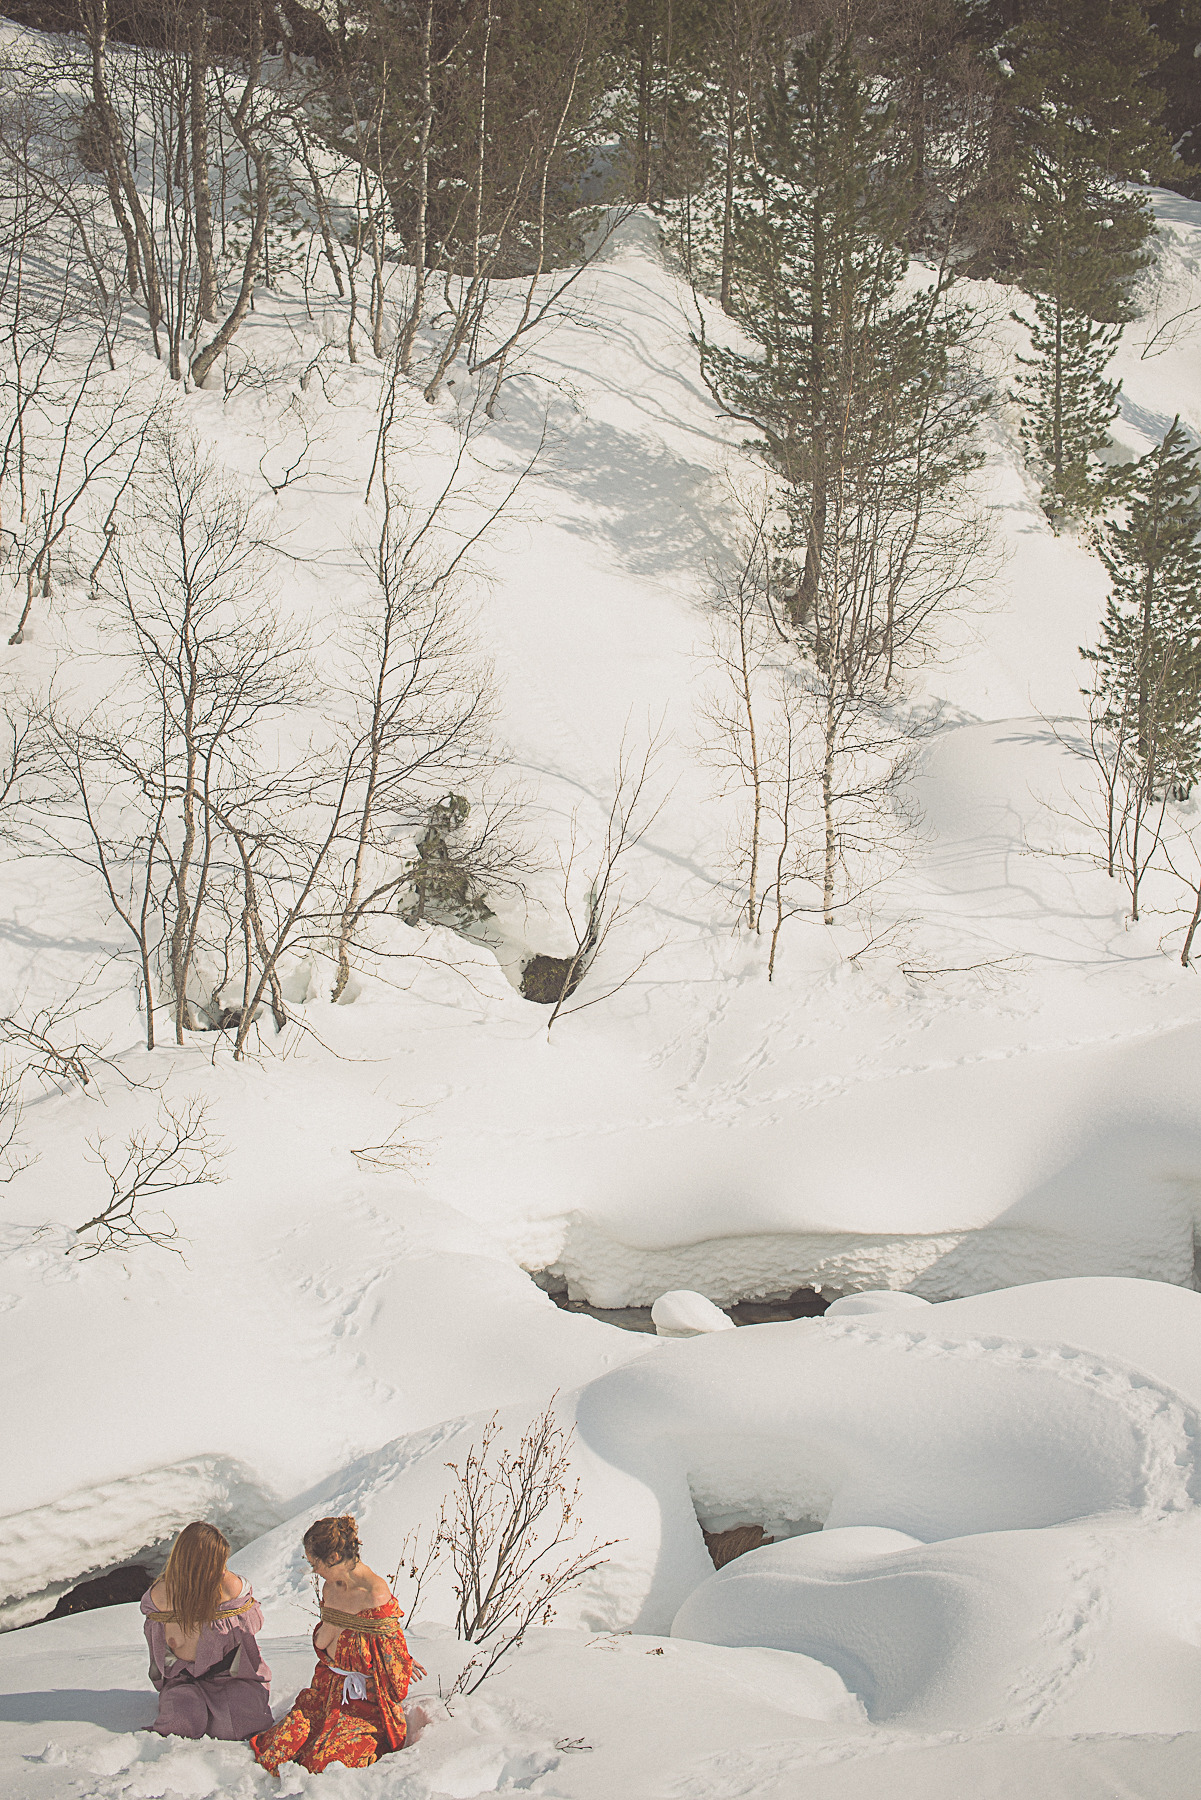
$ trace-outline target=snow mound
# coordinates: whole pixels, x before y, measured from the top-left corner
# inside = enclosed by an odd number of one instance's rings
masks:
[[[873,1722],[929,1729],[1018,1729],[1053,1720],[1056,1730],[1182,1729],[1192,1722],[1201,1688],[1201,1655],[1171,1595],[1174,1583],[1187,1580],[1201,1537],[1192,1520],[1188,1532],[1172,1531],[1151,1558],[1130,1556],[1132,1533],[1101,1528],[993,1533],[893,1549],[859,1531],[835,1531],[836,1554],[820,1535],[759,1549],[720,1570],[684,1603],[672,1629],[683,1637],[730,1645],[764,1645],[809,1655],[832,1666],[862,1699]],[[1152,1570],[1156,1580],[1149,1596],[1143,1584]]]
[[[992,1332],[1032,1340],[1060,1340],[1113,1357],[1148,1371],[1201,1406],[1201,1295],[1163,1282],[1107,1278],[1090,1278],[1041,1282],[941,1303],[930,1321],[943,1336],[973,1336]]]
[[[735,1328],[732,1320],[705,1296],[688,1290],[675,1290],[662,1295],[651,1307],[651,1317],[659,1337],[684,1338]]]
[[[837,1299],[827,1309],[825,1316],[845,1317],[859,1315],[869,1315],[919,1309],[931,1304],[921,1296],[900,1291],[885,1289],[867,1291]]]
[[[1201,1409],[1144,1359],[1140,1369],[1108,1348],[1072,1343],[1056,1319],[1082,1337],[1123,1315],[1131,1338],[1162,1297],[1196,1333],[1201,1297],[1140,1282],[1048,1283],[1035,1295],[990,1296],[990,1331],[955,1330],[956,1310],[975,1301],[851,1319],[801,1319],[671,1342],[559,1399],[561,1422],[574,1425],[574,1471],[582,1486],[582,1537],[611,1543],[605,1563],[563,1600],[560,1623],[594,1631],[670,1631],[687,1599],[714,1577],[700,1532],[759,1522],[772,1537],[810,1531],[791,1551],[808,1574],[832,1543],[921,1544],[951,1541],[969,1546],[1001,1534],[1025,1534],[1040,1575],[1029,1590],[1046,1606],[1071,1606],[1072,1569],[1097,1518],[1117,1548],[1190,1524],[1196,1508]],[[406,1533],[437,1514],[448,1486],[447,1464],[460,1462],[484,1424],[476,1417],[395,1441],[323,1486],[308,1508],[238,1557],[257,1589],[303,1614],[308,1578],[298,1539],[318,1509],[356,1512],[370,1561],[393,1567]],[[445,1578],[422,1603],[433,1619],[455,1615]],[[1007,1333],[1011,1320],[1036,1310],[1045,1342]],[[758,1628],[739,1615],[737,1629],[778,1648],[770,1613]],[[683,1616],[691,1635],[727,1628],[707,1615]],[[525,1427],[528,1407],[499,1414],[506,1434]],[[871,1539],[840,1535],[847,1526],[872,1533]],[[971,1631],[990,1629],[986,1608]]]

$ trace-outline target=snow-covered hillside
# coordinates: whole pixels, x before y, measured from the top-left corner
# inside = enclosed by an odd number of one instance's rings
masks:
[[[73,1582],[164,1544],[192,1516],[222,1523],[265,1606],[277,1702],[308,1674],[299,1530],[316,1509],[353,1508],[377,1568],[439,1501],[446,1468],[493,1409],[520,1425],[555,1393],[574,1423],[587,1529],[618,1543],[606,1565],[479,1695],[377,1770],[271,1781],[240,1746],[172,1744],[133,1735],[152,1716],[134,1608],[80,1615],[0,1639],[0,1788],[15,1800],[63,1796],[464,1795],[521,1787],[546,1796],[917,1796],[1192,1794],[1201,1735],[1200,1298],[1191,1292],[1201,1197],[1201,981],[1180,966],[1176,889],[1165,883],[1136,927],[1076,815],[1088,772],[1071,747],[1081,659],[1105,600],[1103,569],[1080,541],[1050,534],[1002,404],[978,479],[1004,554],[989,596],[955,620],[915,702],[936,717],[914,786],[923,822],[906,867],[862,923],[791,922],[769,985],[765,942],[735,928],[720,855],[728,821],[698,752],[697,701],[709,678],[704,600],[753,461],[699,379],[690,292],[673,272],[649,213],[625,222],[511,378],[496,422],[473,421],[467,531],[546,437],[535,471],[473,555],[479,638],[500,677],[501,726],[544,860],[525,901],[497,900],[491,945],[395,920],[336,1007],[320,957],[288,968],[293,1023],[236,1064],[218,1033],[147,1053],[133,965],[94,879],[64,858],[28,850],[0,864],[0,1011],[79,999],[108,1058],[88,1092],[48,1081],[27,1091],[19,1137],[31,1164],[0,1190],[0,1291],[6,1451],[0,1476],[3,1623],[41,1618]],[[119,366],[248,486],[288,558],[279,606],[320,643],[360,572],[382,374],[345,359],[335,303],[315,319],[289,284],[258,296],[237,348],[273,379],[222,391],[174,391],[130,324]],[[619,750],[658,735],[654,820],[628,868],[630,908],[589,977],[603,998],[555,1023],[517,988],[524,957],[567,949],[556,855],[602,834]],[[64,1254],[105,1183],[89,1145],[146,1123],[149,1084],[208,1099],[224,1180],[171,1197],[184,1255],[151,1247],[82,1261]],[[1119,446],[1139,453],[1179,416],[1201,433],[1201,205],[1158,194],[1159,262],[1144,319],[1125,334]],[[598,1308],[649,1304],[669,1289],[696,1289],[721,1305],[814,1284],[829,1296],[893,1287],[939,1304],[662,1343],[559,1308],[530,1275],[544,1272]],[[108,680],[85,587],[62,584],[0,661],[16,689],[100,697]],[[434,407],[401,388],[395,480],[419,503],[437,492],[460,448],[475,384],[461,366]],[[713,1574],[696,1521],[712,1530],[753,1521],[790,1536]],[[457,1669],[447,1593],[433,1594],[416,1631],[431,1686]],[[1005,295],[991,295],[998,388],[1017,348]],[[410,1148],[406,1168],[373,1167],[353,1153],[398,1134]],[[300,441],[311,442],[303,473],[272,494]]]

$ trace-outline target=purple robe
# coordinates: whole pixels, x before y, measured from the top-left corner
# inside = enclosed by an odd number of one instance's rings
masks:
[[[271,1727],[273,1721],[269,1703],[270,1673],[255,1639],[263,1624],[263,1614],[245,1581],[239,1597],[222,1603],[220,1616],[202,1629],[193,1659],[186,1663],[177,1658],[167,1644],[165,1624],[152,1616],[157,1611],[149,1590],[140,1602],[150,1654],[149,1678],[160,1695],[158,1714],[152,1729],[161,1734],[239,1740]]]

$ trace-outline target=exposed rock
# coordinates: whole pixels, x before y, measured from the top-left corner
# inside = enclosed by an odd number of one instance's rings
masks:
[[[574,978],[570,979],[574,958],[551,956],[539,953],[535,955],[524,965],[521,983],[522,997],[539,1004],[553,1005],[563,998],[569,997],[579,984],[583,972],[577,963]]]
[[[742,1300],[725,1309],[736,1324],[741,1326],[800,1318],[822,1316],[826,1311],[829,1303],[813,1288],[799,1288],[784,1300]]]

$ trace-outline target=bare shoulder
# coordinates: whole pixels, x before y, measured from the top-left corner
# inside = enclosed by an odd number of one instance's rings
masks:
[[[150,1598],[155,1608],[162,1611],[166,1605],[166,1591],[164,1582],[161,1578],[155,1581],[150,1590]]]
[[[383,1606],[392,1598],[392,1592],[387,1580],[373,1572],[370,1581],[370,1599],[367,1606],[371,1609],[375,1609]]]
[[[221,1594],[223,1599],[228,1600],[239,1597],[244,1592],[244,1585],[241,1577],[227,1569],[221,1579]]]

